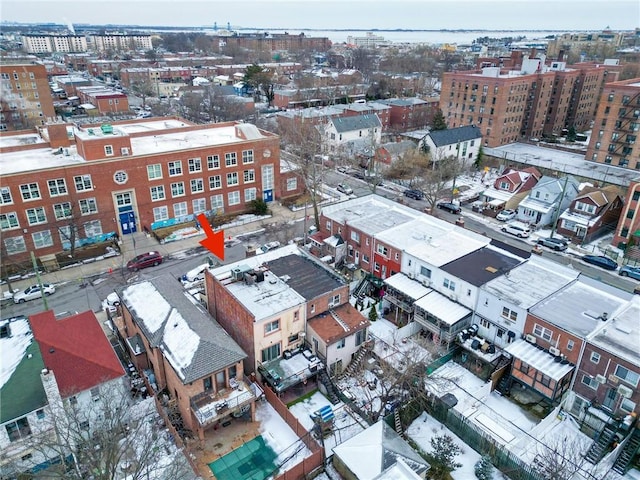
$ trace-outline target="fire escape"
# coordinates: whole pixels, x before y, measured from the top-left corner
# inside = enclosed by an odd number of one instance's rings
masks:
[[[620,107],[615,125],[615,131],[612,135],[611,142],[608,148],[608,153],[611,157],[618,158],[618,165],[622,167],[627,167],[630,159],[634,150],[634,145],[637,139],[640,128],[640,92],[632,96],[624,95],[622,108]]]

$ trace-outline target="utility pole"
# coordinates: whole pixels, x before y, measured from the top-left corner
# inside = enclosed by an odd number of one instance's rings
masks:
[[[565,176],[564,184],[562,190],[562,192],[558,206],[556,210],[552,226],[551,235],[550,233],[550,238],[553,238],[557,227],[557,223],[560,213],[560,211],[565,194],[568,180],[568,176]]]
[[[41,294],[42,302],[43,300],[44,311],[49,310],[46,296],[43,290],[43,284],[37,267],[37,263],[35,255],[33,251],[31,251],[30,254],[34,271],[36,275],[37,282],[39,286]]]

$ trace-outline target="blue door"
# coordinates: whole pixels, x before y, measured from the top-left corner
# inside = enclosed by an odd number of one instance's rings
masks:
[[[119,212],[119,219],[123,235],[134,233],[138,230],[137,229],[134,212],[132,211],[125,212]]]
[[[273,201],[273,190],[269,189],[270,190],[265,190],[263,193],[263,199],[265,202],[269,202]]]

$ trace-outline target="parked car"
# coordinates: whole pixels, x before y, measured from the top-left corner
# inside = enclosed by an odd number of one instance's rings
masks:
[[[556,251],[562,251],[567,250],[568,246],[567,242],[563,239],[558,238],[554,237],[548,237],[546,238],[540,238],[537,240],[537,244],[552,249]]]
[[[526,224],[523,224],[515,222],[511,222],[503,226],[501,229],[502,232],[511,234],[520,238],[525,238],[529,237],[531,232],[529,228]]]
[[[24,290],[18,292],[13,295],[13,300],[16,304],[40,298],[42,297],[42,291],[47,297],[55,292],[55,286],[48,284],[43,284],[41,289],[40,285],[33,285],[28,287]]]
[[[458,214],[462,211],[460,206],[451,202],[440,202],[436,204],[437,208],[442,209],[454,214]]]
[[[342,183],[339,183],[336,188],[338,191],[347,195],[349,195],[353,194],[353,189],[347,185]]]
[[[629,277],[633,278],[637,280],[640,280],[640,266],[634,266],[626,265],[621,267],[619,271],[619,275],[625,277]]]
[[[265,244],[260,247],[256,250],[256,254],[262,254],[274,249],[280,247],[280,242],[278,241],[273,241]]]
[[[499,212],[496,217],[496,220],[501,221],[508,221],[514,219],[516,215],[515,211],[510,209],[506,209]]]
[[[590,264],[595,265],[608,270],[615,271],[618,266],[616,262],[612,259],[608,257],[604,256],[594,255],[586,255],[582,257],[583,261]]]
[[[157,266],[163,262],[163,257],[159,252],[151,251],[139,255],[134,258],[127,263],[127,269],[131,271],[137,271],[141,269],[153,266]]]
[[[422,191],[415,189],[408,189],[403,192],[406,197],[411,198],[417,200],[421,200],[425,197]]]

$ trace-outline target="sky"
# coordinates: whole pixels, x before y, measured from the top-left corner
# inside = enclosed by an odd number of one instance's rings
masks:
[[[229,22],[233,28],[298,29],[427,29],[546,30],[602,30],[608,27],[614,30],[631,30],[640,26],[640,2],[636,0],[362,0],[190,0],[181,1],[151,0],[110,1],[104,0],[1,0],[0,5],[0,17],[1,21],[32,23],[42,22],[62,24],[70,23],[159,25],[192,27],[217,25],[224,28]]]

